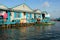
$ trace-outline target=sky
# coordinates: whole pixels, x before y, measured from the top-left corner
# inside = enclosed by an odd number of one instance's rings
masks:
[[[2,4],[8,7],[9,8],[11,8],[15,6],[20,5],[24,3],[30,7],[30,8],[35,9],[40,9],[42,11],[47,11],[51,16],[51,18],[56,18],[60,17],[60,0],[0,0],[0,4]]]

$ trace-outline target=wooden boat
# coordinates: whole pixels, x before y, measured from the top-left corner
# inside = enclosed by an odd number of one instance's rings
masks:
[[[45,22],[41,23],[43,22],[35,23],[35,26],[41,26],[45,25],[43,26],[50,25],[54,25],[56,23],[54,22],[50,21],[52,22],[43,23]]]

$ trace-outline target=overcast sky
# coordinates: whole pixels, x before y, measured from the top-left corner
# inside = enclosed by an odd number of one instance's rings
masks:
[[[42,11],[47,11],[51,16],[51,18],[56,18],[60,17],[60,0],[0,0],[0,4],[2,4],[10,8],[11,8],[18,5],[25,3],[26,4],[33,9],[40,9]]]

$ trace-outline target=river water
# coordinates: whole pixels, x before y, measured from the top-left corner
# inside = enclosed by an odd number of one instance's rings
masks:
[[[60,22],[56,22],[56,24],[55,25],[43,26],[36,26],[24,27],[14,28],[4,29],[0,29],[0,40],[60,40]]]

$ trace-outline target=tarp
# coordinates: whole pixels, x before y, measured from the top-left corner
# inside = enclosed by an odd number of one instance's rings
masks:
[[[3,17],[5,20],[8,16],[8,14],[6,13],[4,13]]]
[[[3,17],[5,20],[8,16],[8,14],[6,13],[1,13],[0,16],[4,16]]]

